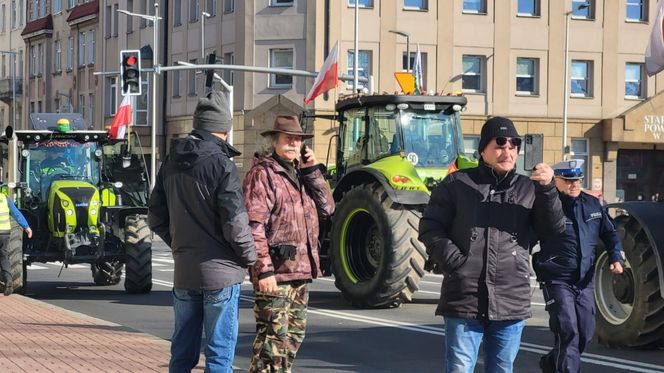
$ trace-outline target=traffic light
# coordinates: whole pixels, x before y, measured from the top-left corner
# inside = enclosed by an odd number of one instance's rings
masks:
[[[141,90],[142,86],[141,81],[141,71],[140,50],[122,50],[120,53],[120,61],[122,85],[121,92],[123,96],[141,95]]]

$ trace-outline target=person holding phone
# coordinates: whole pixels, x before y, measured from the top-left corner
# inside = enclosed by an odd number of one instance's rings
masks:
[[[267,139],[268,145],[263,152],[256,154],[253,165],[246,176],[243,187],[246,205],[257,253],[257,261],[249,271],[254,288],[254,311],[257,332],[253,347],[253,354],[249,368],[250,372],[290,372],[296,355],[305,335],[309,292],[307,284],[321,274],[318,252],[319,244],[319,216],[331,216],[335,206],[331,192],[325,180],[313,151],[303,144],[303,140],[314,136],[302,132],[298,117],[279,115],[275,120],[273,129],[260,133]]]
[[[564,217],[553,181],[553,170],[546,163],[537,164],[530,177],[517,174],[515,170],[521,139],[512,121],[502,117],[493,117],[483,124],[478,151],[480,155],[479,167],[460,170],[448,175],[433,191],[419,224],[419,240],[423,241],[434,271],[444,273],[440,299],[436,312],[445,319],[446,372],[474,372],[480,344],[484,343],[486,372],[511,372],[519,347],[524,320],[531,316],[530,307],[531,299],[529,265],[529,252],[532,229],[542,237],[564,231]]]

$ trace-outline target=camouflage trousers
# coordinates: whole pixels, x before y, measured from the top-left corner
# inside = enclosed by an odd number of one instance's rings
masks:
[[[305,336],[307,309],[309,294],[306,281],[291,281],[293,282],[278,284],[279,290],[277,294],[268,294],[260,292],[255,286],[255,294],[254,313],[256,321],[256,336],[253,346],[253,354],[250,365],[249,371],[253,373],[273,372],[290,373],[297,352]]]

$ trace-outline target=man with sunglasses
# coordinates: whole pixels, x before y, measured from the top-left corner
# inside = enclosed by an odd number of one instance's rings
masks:
[[[448,175],[434,190],[419,225],[419,238],[425,245],[435,272],[444,273],[440,300],[435,313],[445,318],[446,372],[473,372],[480,345],[484,341],[485,372],[511,372],[518,351],[524,320],[530,317],[531,295],[529,265],[529,252],[532,230],[542,237],[552,235],[564,230],[564,217],[553,180],[553,169],[542,162],[535,167],[530,178],[516,173],[515,167],[521,140],[512,121],[502,117],[493,117],[483,124],[478,150],[481,157],[477,168],[460,170]]]
[[[609,256],[610,270],[615,274],[622,274],[624,259],[621,244],[613,223],[598,199],[582,191],[580,186],[584,176],[582,170],[583,160],[570,160],[560,162],[554,165],[555,181],[565,215],[566,230],[555,236],[540,238],[541,251],[533,255],[533,263],[546,303],[546,309],[550,314],[549,325],[555,337],[554,349],[540,359],[540,365],[543,372],[580,372],[580,356],[594,335],[595,325],[595,305],[593,280],[596,249],[602,240]]]

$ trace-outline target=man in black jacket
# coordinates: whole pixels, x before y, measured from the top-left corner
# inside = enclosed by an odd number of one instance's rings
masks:
[[[194,129],[188,137],[173,140],[170,153],[160,169],[149,203],[149,225],[172,249],[175,266],[173,291],[175,322],[169,368],[171,372],[188,372],[198,364],[202,332],[204,328],[207,344],[205,349],[206,371],[231,372],[238,330],[239,300],[240,287],[248,268],[256,261],[256,253],[242,194],[242,186],[236,166],[230,158],[241,154],[225,141],[233,123],[227,101],[221,92],[212,92],[198,101],[193,120]]]
[[[563,231],[564,217],[553,181],[553,172],[550,166],[542,163],[536,166],[530,178],[515,173],[515,167],[521,140],[512,122],[507,118],[493,117],[484,124],[479,145],[480,163],[477,168],[461,170],[447,176],[439,186],[434,189],[419,226],[419,238],[424,244],[436,268],[444,274],[440,300],[435,314],[445,317],[446,372],[473,372],[480,343],[485,341],[485,366],[487,372],[510,372],[519,347],[524,320],[529,317],[531,299],[529,265],[529,249],[532,229],[541,237]]]

